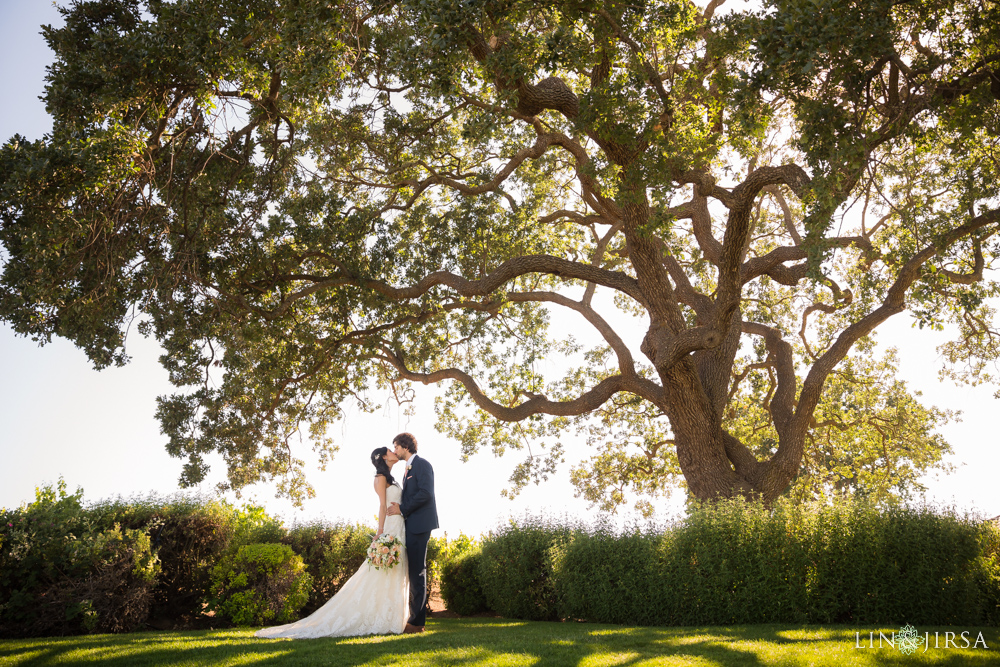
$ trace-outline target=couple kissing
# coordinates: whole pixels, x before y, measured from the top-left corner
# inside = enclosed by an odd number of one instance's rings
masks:
[[[309,616],[290,624],[264,628],[254,636],[266,638],[311,638],[424,632],[428,601],[426,555],[431,532],[439,527],[434,490],[434,475],[432,465],[418,453],[416,437],[409,433],[401,433],[392,440],[393,448],[381,447],[372,452],[371,461],[375,468],[374,489],[379,499],[379,526],[368,559],[329,601]],[[405,471],[399,483],[390,471],[398,461],[405,461]],[[378,560],[380,552],[397,555],[384,561]]]

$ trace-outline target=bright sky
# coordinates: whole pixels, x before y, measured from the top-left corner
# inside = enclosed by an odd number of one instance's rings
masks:
[[[133,361],[126,367],[94,371],[83,353],[61,338],[41,348],[0,323],[0,506],[16,506],[33,498],[35,486],[64,477],[71,489],[81,485],[88,501],[123,494],[174,493],[183,461],[167,456],[155,416],[155,397],[172,391],[158,360],[158,344],[134,333],[127,347]],[[450,535],[483,533],[510,515],[530,513],[593,517],[597,514],[574,496],[568,480],[569,464],[590,454],[584,443],[566,440],[567,461],[555,478],[539,487],[529,486],[514,502],[499,496],[518,458],[497,459],[485,452],[462,464],[459,445],[434,431],[433,391],[420,389],[417,396],[418,417],[409,420],[394,406],[374,415],[351,414],[334,432],[341,450],[327,470],[310,475],[318,495],[299,512],[286,501],[276,500],[272,488],[257,488],[243,494],[290,521],[320,518],[373,522],[376,506],[369,455],[375,447],[388,445],[395,434],[408,429],[418,437],[421,455],[434,464],[441,526]],[[952,462],[960,466],[954,474],[926,480],[929,501],[977,511],[987,516],[1000,515],[1000,491],[995,478],[1000,462],[995,412],[1000,406],[991,387],[959,387],[936,380],[940,359],[934,348],[947,340],[945,335],[914,329],[904,315],[878,329],[880,343],[900,348],[902,378],[922,393],[925,403],[963,412],[962,422],[948,426],[943,432],[955,451]],[[40,0],[0,0],[0,79],[7,96],[0,108],[0,142],[18,132],[30,139],[40,138],[52,126],[40,100],[46,67],[52,56],[39,32],[39,25],[61,21],[53,6]],[[657,503],[664,518],[679,511],[681,497]],[[211,494],[222,472],[218,468],[199,490]]]

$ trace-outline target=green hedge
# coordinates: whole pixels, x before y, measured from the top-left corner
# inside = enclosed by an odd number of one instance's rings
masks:
[[[741,623],[946,624],[1000,624],[1000,527],[949,511],[926,508],[877,508],[859,501],[817,506],[779,502],[772,508],[734,500],[691,509],[685,517],[667,528],[618,530],[605,526],[569,526],[542,517],[513,521],[478,540],[435,538],[429,550],[429,571],[439,583],[447,608],[464,615],[485,612],[532,620],[577,619],[600,622],[651,625],[725,625]],[[309,598],[303,604],[269,603],[274,615],[258,614],[254,622],[284,622],[299,613],[308,614],[328,600],[363,563],[372,532],[364,525],[311,523],[286,529],[260,507],[235,507],[214,499],[182,497],[118,499],[84,507],[81,492],[68,494],[61,479],[58,488],[40,487],[34,503],[0,511],[0,635],[13,636],[129,631],[155,619],[181,625],[200,618],[209,599],[213,568],[226,561],[231,569],[247,544],[271,543],[298,559],[313,585],[295,588]],[[248,618],[246,609],[229,617]]]
[[[480,584],[479,571],[482,561],[482,550],[480,542],[461,533],[457,540],[443,540],[437,553],[441,596],[447,609],[464,616],[490,611]]]
[[[56,489],[45,485],[36,490],[36,501],[14,509],[0,509],[0,634],[11,636],[129,631],[153,622],[176,626],[208,621],[203,612],[210,597],[213,567],[249,543],[285,542],[304,553],[306,565],[317,573],[318,587],[313,591],[314,608],[326,600],[361,562],[370,537],[361,526],[314,525],[286,530],[278,519],[256,506],[235,507],[217,499],[195,496],[118,498],[84,506],[81,491],[69,495],[62,479]],[[127,567],[129,560],[146,559],[156,567]],[[217,616],[212,624],[226,623]]]
[[[483,538],[481,559],[478,570],[481,588],[488,607],[502,616],[532,620],[557,620],[560,616],[553,571],[554,559],[570,535],[570,529],[541,519],[519,523],[513,520]]]
[[[584,620],[597,619],[611,623],[631,623],[633,618],[641,617],[644,625],[661,623],[670,615],[661,607],[660,590],[656,584],[664,574],[660,569],[660,535],[637,531],[618,535],[607,528],[600,526],[593,530],[577,529],[554,553],[555,584],[561,617]]]
[[[167,498],[150,496],[134,498],[119,498],[103,501],[81,511],[97,525],[106,526],[117,524],[147,533],[160,562],[161,570],[153,598],[151,617],[159,619],[190,619],[200,614],[210,588],[212,567],[237,541],[237,534],[242,533],[242,544],[254,537],[246,527],[241,527],[241,511],[217,500],[196,496]]]
[[[781,502],[771,509],[739,500],[695,508],[681,521],[665,530],[614,531],[606,527],[565,527],[540,518],[513,523],[485,537],[476,574],[489,607],[504,616],[536,620],[566,618],[598,622],[649,625],[719,625],[768,623],[931,624],[950,625],[994,623],[1000,615],[1000,530],[994,523],[983,523],[951,512],[926,508],[876,508],[858,501],[820,507]]]
[[[901,618],[910,623],[961,624],[985,620],[981,606],[984,601],[976,581],[986,564],[982,558],[981,539],[993,529],[987,525],[979,525],[950,513],[937,513],[927,509],[891,509],[881,512],[864,505],[829,508],[820,515],[812,536],[816,557],[811,615],[818,622],[856,623],[875,623]]]
[[[1000,524],[990,522],[980,533],[981,567],[977,568],[977,585],[981,593],[981,614],[987,625],[1000,625]]]
[[[808,620],[806,583],[811,555],[808,543],[813,512],[783,502],[770,512],[759,504],[737,501],[721,503],[692,512],[680,526],[664,535],[660,549],[664,576],[652,580],[660,584],[660,601],[658,607],[663,610],[662,621],[669,624],[804,623]]]

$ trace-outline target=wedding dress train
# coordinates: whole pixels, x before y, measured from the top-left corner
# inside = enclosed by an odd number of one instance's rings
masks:
[[[406,554],[404,549],[401,561],[388,570],[377,570],[365,561],[358,570],[331,599],[309,616],[290,624],[265,628],[256,632],[254,636],[266,638],[311,638],[337,636],[356,636],[374,634],[402,633],[409,615],[409,590]],[[386,515],[383,533],[395,535],[405,545],[404,521],[401,515]],[[400,502],[401,488],[394,484],[386,488],[386,503]]]

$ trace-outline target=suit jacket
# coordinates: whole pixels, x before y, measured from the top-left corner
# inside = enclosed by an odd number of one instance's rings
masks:
[[[417,456],[413,461],[412,468],[406,472],[400,504],[400,511],[406,522],[406,532],[411,533],[424,533],[439,528],[434,491],[434,475],[432,465],[421,456]]]

